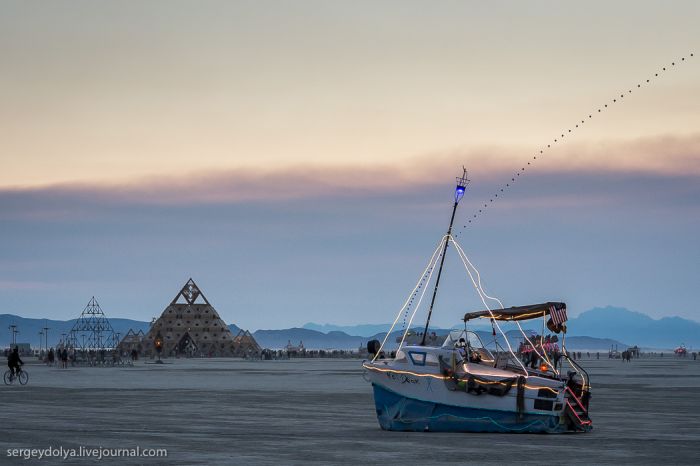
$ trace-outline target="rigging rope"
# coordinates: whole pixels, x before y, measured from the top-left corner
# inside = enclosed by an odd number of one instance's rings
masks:
[[[408,325],[404,331],[401,341],[398,347],[397,351],[401,349],[402,347],[413,320],[419,308],[428,287],[426,285],[422,291],[419,299],[414,309],[410,319]],[[440,250],[439,255],[435,258],[435,262],[431,268],[427,279],[426,283],[429,283],[433,273],[435,269],[435,265],[442,256],[442,250]],[[445,241],[449,241],[446,235],[441,242],[441,245],[443,245]]]
[[[496,298],[491,297],[486,294],[481,287],[480,279],[480,275],[477,269],[473,267],[478,277],[478,283],[474,278],[470,269],[467,263],[472,264],[469,260],[460,245],[452,237],[452,241],[465,267],[473,285],[484,305],[491,316],[493,322],[503,337],[508,347],[510,353],[522,368],[526,378],[528,377],[527,370],[518,357],[514,353],[507,337],[495,319],[495,317],[486,301],[485,297],[489,299],[497,301],[500,305],[501,301]],[[503,308],[502,303],[500,308]]]
[[[484,296],[489,299],[498,302],[501,309],[504,309],[502,302],[497,298],[489,296],[483,289],[481,282],[479,271],[470,260],[459,243],[453,238],[452,241],[460,256],[469,274],[474,286],[481,298],[483,303],[491,315],[492,321],[503,336],[510,352],[518,362],[521,367],[527,372],[525,368],[517,357],[513,351],[508,339],[501,329],[490,308],[483,298]],[[543,361],[557,373],[556,369],[551,363],[548,358],[543,356],[537,351],[536,347],[528,337],[518,321],[514,321],[518,327],[522,335],[528,342],[535,352]],[[470,271],[470,267],[473,269],[477,276],[477,281],[474,280]]]
[[[432,255],[430,260],[410,294],[409,297],[403,305],[397,314],[397,316],[382,342],[379,349],[372,360],[373,363],[376,360],[399,319],[401,315],[407,307],[419,289],[422,287],[424,279],[430,269],[430,275],[432,275],[432,270],[436,261],[436,254],[440,255],[446,237],[443,237]]]

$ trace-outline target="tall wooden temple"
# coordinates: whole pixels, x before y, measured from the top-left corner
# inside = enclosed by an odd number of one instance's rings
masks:
[[[155,351],[155,339],[160,336],[162,343],[161,356],[202,357],[258,357],[262,350],[250,333],[242,330],[235,336],[192,279],[190,278],[157,320],[153,324],[143,340],[143,346],[147,355],[153,355]]]

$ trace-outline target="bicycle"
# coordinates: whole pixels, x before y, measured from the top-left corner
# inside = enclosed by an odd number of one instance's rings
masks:
[[[6,385],[10,385],[14,383],[15,380],[18,380],[21,385],[26,385],[28,381],[28,373],[20,367],[17,375],[14,375],[12,371],[8,369],[4,374],[3,380]]]

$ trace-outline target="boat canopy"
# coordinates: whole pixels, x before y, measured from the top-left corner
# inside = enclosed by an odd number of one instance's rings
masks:
[[[482,318],[493,318],[500,321],[512,321],[527,320],[542,317],[550,314],[553,309],[558,310],[566,310],[566,304],[562,302],[547,302],[545,303],[519,306],[501,309],[487,310],[466,313],[463,320],[466,322],[473,319]]]

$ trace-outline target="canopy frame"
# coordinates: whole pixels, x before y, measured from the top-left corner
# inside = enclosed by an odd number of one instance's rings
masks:
[[[500,321],[519,321],[535,319],[549,315],[552,307],[557,310],[566,309],[566,304],[562,302],[547,302],[545,303],[510,307],[510,308],[487,310],[478,311],[466,313],[463,319],[465,323],[471,320],[479,318],[485,318],[494,319]]]

